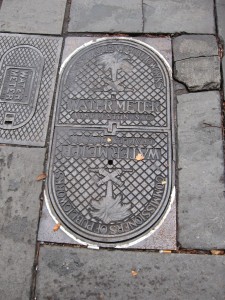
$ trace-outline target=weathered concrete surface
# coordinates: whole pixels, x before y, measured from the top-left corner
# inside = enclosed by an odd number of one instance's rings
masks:
[[[173,39],[173,47],[174,61],[185,59],[198,57],[205,56],[218,56],[218,47],[216,37],[212,35],[182,35]]]
[[[72,0],[70,15],[69,30],[71,32],[141,32],[143,24],[142,19],[142,0],[122,0],[124,1],[116,0],[113,1],[109,0]]]
[[[157,33],[173,33],[177,32],[196,33],[204,33],[208,34],[215,33],[214,10],[214,5],[213,0],[185,0],[181,1],[173,0],[143,0],[144,24],[144,33],[152,32]]]
[[[144,252],[131,252],[115,251],[82,249],[44,246],[40,251],[39,266],[37,278],[37,286],[36,293],[37,299],[75,299],[84,300],[88,299],[93,300],[97,299],[136,300],[156,299],[175,300],[223,299],[225,291],[224,279],[225,273],[225,257],[221,256],[170,254],[164,254]],[[136,271],[137,275],[133,277],[131,271]]]
[[[0,12],[0,30],[3,31],[13,32],[28,33],[56,34],[61,34],[66,4],[67,0],[47,0],[49,1],[41,0],[38,1],[34,0],[19,0],[21,1],[13,0],[7,0],[3,2]]]
[[[190,91],[197,91],[213,89],[219,89],[220,87],[221,76],[220,73],[220,61],[218,55],[218,47],[217,42],[215,36],[209,35],[183,35],[173,39],[173,52],[175,64],[174,65],[174,77],[179,81],[185,84]]]
[[[219,89],[220,87],[221,76],[220,73],[220,62],[219,57],[212,56],[210,57],[202,57],[192,58],[175,62],[174,69],[174,76],[177,80],[186,85],[189,91],[197,91],[213,89]]]
[[[177,96],[178,102],[177,108],[178,122],[178,146],[179,190],[178,215],[178,240],[183,248],[209,249],[218,248],[225,248],[225,222],[224,179],[223,144],[221,130],[221,120],[220,97],[219,92],[203,92]]]
[[[31,283],[32,268],[34,261],[37,228],[38,222],[40,205],[39,198],[42,186],[42,182],[35,181],[36,176],[40,174],[43,170],[43,166],[45,153],[45,149],[32,149],[13,147],[0,146],[0,238],[1,242],[0,251],[0,298],[5,300],[22,299],[29,299]]]

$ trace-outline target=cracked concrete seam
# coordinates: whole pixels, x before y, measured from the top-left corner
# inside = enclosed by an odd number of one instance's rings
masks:
[[[189,57],[187,58],[174,60],[174,65],[176,62],[183,61],[193,59],[205,58],[214,57],[220,57],[217,55],[208,55],[206,56],[203,55],[199,56]]]

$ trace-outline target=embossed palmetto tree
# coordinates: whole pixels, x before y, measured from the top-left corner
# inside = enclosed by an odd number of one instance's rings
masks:
[[[132,65],[129,63],[130,57],[130,56],[124,53],[116,52],[114,53],[110,53],[101,55],[98,59],[99,64],[101,64],[104,66],[104,70],[105,72],[110,69],[111,71],[111,77],[113,82],[116,82],[117,80],[117,73],[119,69],[121,69],[126,72],[130,73],[132,69]]]
[[[122,197],[119,195],[115,198],[113,198],[113,183],[118,184],[116,185],[121,185],[121,182],[115,177],[123,172],[120,170],[116,170],[111,173],[110,173],[103,169],[100,169],[98,173],[104,176],[104,178],[100,180],[97,184],[97,185],[101,185],[105,183],[107,184],[106,195],[101,199],[97,201],[95,200],[92,201],[92,206],[95,210],[91,212],[93,216],[98,218],[104,222],[106,224],[111,222],[112,221],[116,221],[121,220],[129,216],[130,212],[131,204],[121,204]]]

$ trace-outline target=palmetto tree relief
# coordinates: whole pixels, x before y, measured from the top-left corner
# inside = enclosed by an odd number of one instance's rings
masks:
[[[118,71],[121,70],[128,74],[132,72],[133,68],[131,62],[130,64],[131,59],[129,55],[125,54],[126,53],[114,52],[116,53],[109,54],[105,54],[100,56],[97,61],[98,64],[103,66],[104,68],[104,72],[110,70],[111,74],[111,78],[109,78],[105,76],[103,79],[106,85],[105,84],[104,90],[108,91],[111,90],[115,92],[125,91],[124,90],[123,82],[125,81],[125,78],[118,79]],[[133,89],[127,89],[127,91],[131,91]]]

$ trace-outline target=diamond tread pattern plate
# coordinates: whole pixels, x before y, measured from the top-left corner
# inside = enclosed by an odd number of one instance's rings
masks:
[[[0,84],[1,88],[0,95],[0,143],[29,145],[40,146],[44,146],[46,137],[49,116],[56,77],[60,53],[61,49],[62,39],[57,37],[32,36],[28,35],[20,35],[0,34]]]
[[[79,239],[104,246],[114,245],[136,238],[154,227],[161,218],[168,204],[173,180],[172,152],[171,111],[171,81],[168,69],[161,57],[153,50],[144,44],[126,39],[107,39],[89,45],[74,53],[62,71],[58,93],[55,122],[49,164],[48,187],[47,191],[53,211],[70,232]]]

